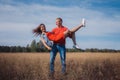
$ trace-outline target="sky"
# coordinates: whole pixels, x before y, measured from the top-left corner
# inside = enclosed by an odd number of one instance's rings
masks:
[[[44,23],[46,26],[48,31],[50,31],[54,28],[56,27],[55,22],[55,21],[57,17],[61,17],[63,20],[63,25],[69,28],[70,29],[80,24],[83,18],[87,19],[86,20],[86,27],[82,27],[79,31],[76,32],[76,40],[81,49],[94,48],[103,49],[105,49],[103,48],[120,50],[120,0],[0,0],[0,45],[7,46],[26,46],[31,43],[34,38],[37,42],[41,38],[33,36],[32,30],[37,27],[40,23]],[[67,37],[66,42],[66,47],[68,48],[72,48],[73,44],[71,39]]]

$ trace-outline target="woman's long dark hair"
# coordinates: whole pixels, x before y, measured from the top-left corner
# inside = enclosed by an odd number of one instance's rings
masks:
[[[42,25],[45,26],[43,23],[41,24],[37,27],[38,28],[33,29],[33,34],[34,32],[37,37],[39,35],[43,32],[40,30]]]

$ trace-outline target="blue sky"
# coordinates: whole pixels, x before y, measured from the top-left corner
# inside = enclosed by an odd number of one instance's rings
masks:
[[[58,17],[62,17],[63,19],[63,25],[69,28],[70,29],[75,26],[79,25],[83,17],[84,18],[86,19],[86,26],[85,28],[81,28],[80,30],[76,32],[76,37],[77,43],[82,49],[91,48],[97,48],[102,49],[106,48],[111,49],[120,49],[120,1],[118,0],[70,0],[0,0],[0,45],[19,46],[17,45],[23,46],[27,46],[25,45],[30,44],[33,39],[39,41],[39,37],[35,37],[32,33],[32,29],[36,28],[40,23],[45,23],[48,31],[50,31],[55,27],[56,27],[55,23],[55,19]],[[71,48],[73,44],[69,37],[66,41],[66,47]]]

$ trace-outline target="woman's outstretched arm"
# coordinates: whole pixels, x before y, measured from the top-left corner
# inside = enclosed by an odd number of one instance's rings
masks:
[[[45,47],[49,50],[53,49],[52,48],[48,46],[43,38],[40,38],[40,39]]]

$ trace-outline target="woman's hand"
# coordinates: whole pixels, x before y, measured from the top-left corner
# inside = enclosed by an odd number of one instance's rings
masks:
[[[48,50],[52,50],[52,48],[51,47],[47,47]]]

